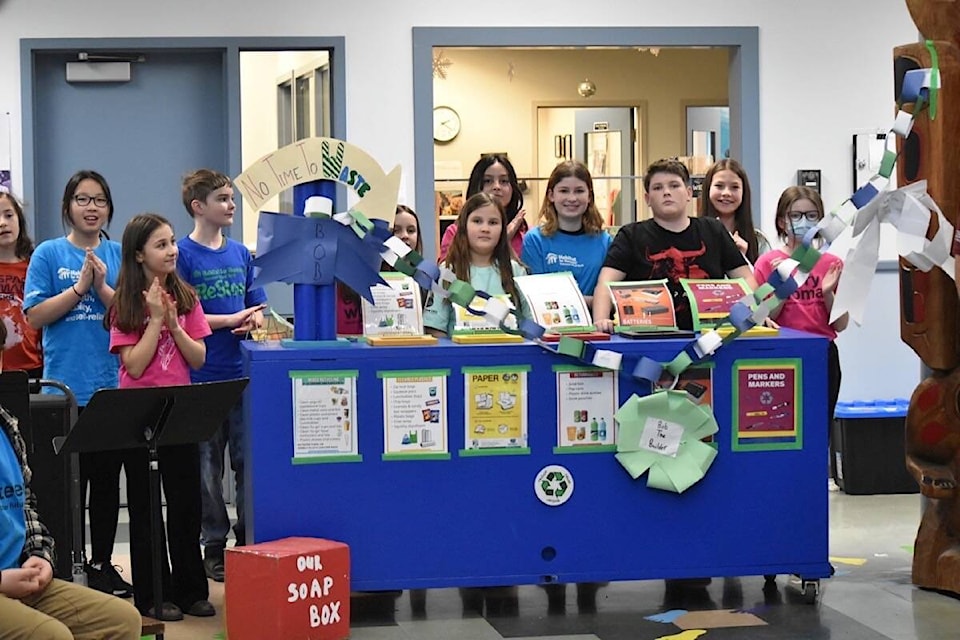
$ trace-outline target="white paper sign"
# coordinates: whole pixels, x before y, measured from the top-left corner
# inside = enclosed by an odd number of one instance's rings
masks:
[[[419,285],[410,277],[400,273],[386,272],[380,274],[390,286],[376,285],[370,289],[375,303],[371,304],[362,297],[363,331],[365,336],[381,336],[386,335],[409,336],[423,335],[424,330]]]
[[[653,417],[648,417],[645,422],[640,441],[639,448],[670,457],[676,457],[681,441],[683,433],[683,426],[679,424]]]
[[[356,406],[356,374],[352,372],[331,372],[318,371],[293,376],[294,458],[333,455],[355,455],[357,451]]]
[[[609,445],[616,443],[614,416],[619,405],[617,399],[617,373],[612,371],[587,370],[557,371],[558,430],[557,446]]]
[[[448,371],[410,371],[401,377],[397,371],[383,377],[384,431],[384,452],[390,454],[447,453],[447,430],[446,383]]]

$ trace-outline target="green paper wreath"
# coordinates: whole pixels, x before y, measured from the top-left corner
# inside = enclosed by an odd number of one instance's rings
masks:
[[[718,423],[709,408],[695,403],[689,394],[683,391],[657,391],[645,397],[631,396],[615,414],[620,427],[616,458],[634,480],[647,472],[647,487],[681,493],[702,479],[708,470],[717,454],[716,449],[701,440],[718,432]]]

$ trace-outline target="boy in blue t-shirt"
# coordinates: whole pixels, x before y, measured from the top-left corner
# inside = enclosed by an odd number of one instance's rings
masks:
[[[213,334],[206,338],[206,361],[202,369],[190,372],[192,382],[208,382],[242,377],[242,359],[239,344],[248,332],[262,326],[266,296],[263,288],[252,288],[254,276],[251,253],[244,245],[223,235],[223,230],[233,224],[236,207],[230,178],[216,170],[200,169],[186,176],[182,185],[182,201],[196,225],[189,236],[179,241],[178,272],[195,289]],[[237,545],[245,545],[243,458],[245,426],[243,422],[242,403],[236,403],[220,430],[208,441],[200,443],[202,516],[201,542],[204,546],[204,564],[208,577],[221,583],[224,578],[224,550],[230,526],[222,492],[224,451],[228,442],[236,490],[237,521],[234,530]]]

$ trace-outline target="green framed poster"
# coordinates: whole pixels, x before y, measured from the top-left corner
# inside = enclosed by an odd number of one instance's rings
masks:
[[[733,451],[789,450],[803,448],[802,362],[798,357],[785,359],[738,360],[733,363],[731,383],[733,395],[731,433]]]
[[[751,295],[752,291],[743,278],[728,279],[693,279],[681,278],[680,283],[685,291],[690,304],[694,331],[699,331],[705,328],[712,328],[719,324],[729,315],[731,307],[737,302],[746,297]]]
[[[292,464],[307,464],[331,462],[358,462],[363,460],[358,450],[357,426],[356,419],[358,370],[340,370],[336,371],[288,371],[292,383],[294,448]]]
[[[573,453],[616,452],[616,428],[614,416],[619,406],[618,397],[618,372],[600,368],[569,365],[554,365],[552,368],[556,375],[557,427],[557,442],[553,452],[558,454]]]
[[[450,374],[450,369],[432,369],[428,370],[410,370],[378,371],[376,376],[382,380],[383,403],[384,460],[449,460],[448,441],[447,379]]]
[[[528,455],[527,376],[532,367],[525,365],[506,365],[487,367],[464,367],[460,370],[464,376],[465,448],[459,452],[461,456],[480,455]]]

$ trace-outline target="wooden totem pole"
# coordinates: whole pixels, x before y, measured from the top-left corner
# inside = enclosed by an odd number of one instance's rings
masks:
[[[922,494],[928,499],[916,539],[912,572],[912,581],[920,587],[960,593],[960,490],[957,485],[960,474],[960,327],[957,320],[960,303],[956,281],[938,267],[924,273],[900,258],[901,337],[933,372],[914,390],[907,415],[905,441],[907,467],[920,486]],[[898,186],[926,179],[930,196],[938,203],[945,217],[956,227],[960,205],[960,15],[960,0],[905,0],[911,15],[925,41],[894,48],[895,95],[899,97],[904,75],[908,70],[939,68],[940,78],[936,112],[916,119],[908,138],[898,142]],[[928,239],[937,232],[936,216],[931,216]],[[956,257],[960,243],[955,238],[953,252]]]

